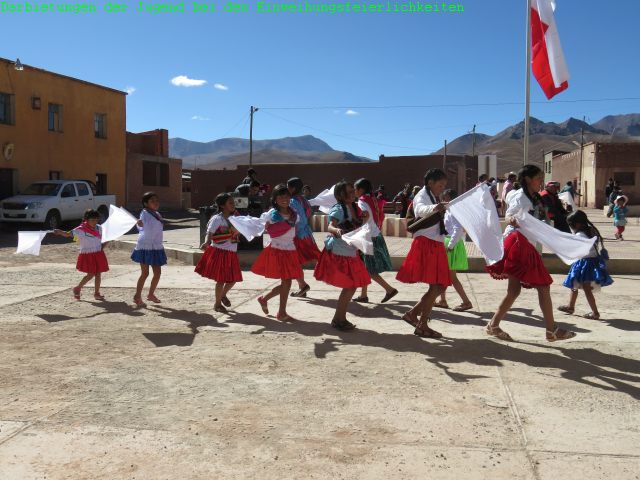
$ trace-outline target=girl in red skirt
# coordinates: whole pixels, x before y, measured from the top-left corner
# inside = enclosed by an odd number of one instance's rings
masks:
[[[296,224],[299,219],[296,213],[290,206],[291,196],[286,184],[279,184],[273,190],[271,200],[273,208],[263,215],[266,220],[266,232],[270,235],[271,242],[259,255],[251,269],[255,274],[274,279],[281,279],[281,284],[271,290],[268,294],[257,299],[264,313],[268,314],[268,300],[279,295],[280,299],[279,309],[276,318],[282,321],[296,320],[289,316],[286,311],[287,300],[293,279],[298,279],[302,277],[302,270],[294,239],[296,232]]]
[[[100,214],[96,210],[88,209],[83,216],[83,222],[77,227],[68,232],[57,229],[52,232],[57,235],[69,238],[73,237],[74,241],[78,241],[80,248],[80,253],[78,257],[76,266],[77,270],[86,274],[79,283],[73,290],[74,298],[79,300],[81,291],[84,285],[88,283],[91,279],[94,279],[94,299],[103,301],[105,297],[100,293],[101,273],[109,270],[108,262],[105,254],[103,250],[104,246],[101,241],[101,228],[98,224]]]
[[[310,225],[312,214],[312,210],[308,201],[301,193],[304,185],[302,180],[296,176],[288,180],[287,185],[289,191],[291,195],[290,207],[296,212],[298,219],[294,241],[301,264],[313,263],[317,262],[321,252],[318,248],[313,235],[313,231]],[[309,284],[304,280],[304,272],[301,277],[297,279],[299,290],[291,293],[291,297],[305,297],[310,288]]]
[[[543,263],[542,257],[535,247],[518,229],[517,220],[512,217],[522,211],[531,213],[539,218],[544,215],[538,193],[544,180],[544,175],[541,169],[534,165],[525,165],[518,174],[518,181],[521,186],[519,190],[510,193],[505,219],[508,225],[504,234],[504,255],[502,260],[486,268],[494,279],[508,279],[508,286],[507,293],[486,329],[487,334],[509,342],[513,339],[499,327],[500,322],[521,292],[521,287],[534,288],[538,291],[539,304],[542,311],[546,326],[546,337],[548,341],[565,340],[574,337],[575,333],[559,328],[555,325],[550,290],[550,286],[553,281]]]
[[[338,330],[347,331],[356,327],[346,319],[347,308],[357,289],[371,283],[371,278],[363,262],[359,257],[357,249],[349,245],[341,238],[343,234],[361,226],[363,221],[361,212],[356,203],[356,197],[353,183],[342,180],[334,186],[334,195],[338,203],[332,207],[328,215],[329,222],[328,229],[330,234],[325,241],[325,247],[315,268],[314,275],[316,279],[337,287],[342,288],[335,313],[331,325]]]
[[[233,197],[228,193],[221,193],[216,197],[215,202],[218,207],[219,213],[211,217],[207,227],[207,235],[205,241],[200,247],[205,252],[195,268],[195,272],[216,282],[214,311],[221,313],[227,313],[226,307],[232,306],[226,295],[236,282],[243,281],[237,253],[238,234],[229,222],[228,218],[235,213],[235,205]]]
[[[448,259],[444,245],[444,237],[446,233],[442,215],[438,224],[418,230],[413,235],[413,240],[408,254],[396,277],[400,281],[404,283],[425,283],[430,286],[418,303],[401,318],[415,328],[414,334],[425,338],[439,338],[443,336],[428,326],[433,305],[436,299],[451,283]],[[429,169],[424,178],[424,187],[416,195],[413,200],[413,209],[416,218],[424,217],[434,212],[443,213],[446,207],[446,203],[438,203],[438,199],[447,185],[447,176],[441,169]]]

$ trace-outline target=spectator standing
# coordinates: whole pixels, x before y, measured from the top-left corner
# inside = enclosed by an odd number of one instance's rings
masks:
[[[551,222],[552,220],[555,228],[564,232],[570,233],[570,229],[567,222],[567,212],[558,197],[558,191],[559,183],[551,181],[546,184],[545,189],[540,192],[541,201],[544,206],[547,213],[547,217]]]

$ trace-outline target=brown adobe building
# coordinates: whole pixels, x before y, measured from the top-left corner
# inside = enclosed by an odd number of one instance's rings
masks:
[[[606,205],[605,188],[609,178],[618,181],[622,188],[623,192],[629,199],[630,204],[640,204],[640,142],[619,143],[603,142],[592,142],[582,146],[582,156],[580,147],[569,153],[553,156],[551,163],[552,179],[564,185],[568,181],[574,182],[582,196],[577,198],[580,206],[594,208],[602,208]]]
[[[125,127],[126,123],[126,93],[121,91],[27,65],[21,70],[16,69],[15,62],[0,57],[0,199],[8,197],[27,187],[32,182],[50,179],[84,179],[96,182],[98,193],[114,193],[120,205],[125,199],[126,153]]]
[[[403,156],[390,156],[380,155],[377,162],[312,163],[284,164],[275,163],[254,165],[261,183],[273,186],[286,181],[292,177],[300,177],[304,183],[312,186],[312,195],[317,194],[344,178],[354,181],[363,177],[368,178],[376,189],[379,184],[384,184],[389,201],[402,189],[405,183],[423,186],[425,172],[431,168],[443,168],[443,155]],[[212,204],[217,193],[233,191],[243,180],[250,165],[244,164],[232,170],[193,170],[191,177],[191,203],[194,208]],[[449,177],[448,187],[457,189],[460,194],[477,184],[478,156],[447,155],[445,170]]]
[[[141,209],[141,196],[148,191],[154,191],[159,197],[162,209],[182,209],[182,159],[169,158],[168,139],[168,131],[164,129],[157,129],[152,131],[137,133],[126,132],[127,191],[126,198],[126,207],[133,209]]]

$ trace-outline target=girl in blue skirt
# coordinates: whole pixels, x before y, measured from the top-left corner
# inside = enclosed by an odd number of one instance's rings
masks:
[[[145,306],[142,297],[142,290],[149,275],[149,267],[152,268],[153,275],[147,296],[147,300],[160,304],[160,300],[154,295],[161,276],[161,267],[167,263],[167,257],[163,245],[163,227],[164,221],[158,211],[160,205],[158,196],[153,192],[146,192],[142,198],[143,209],[137,224],[139,235],[136,246],[131,256],[132,261],[140,264],[141,272],[138,280],[135,294],[133,299],[136,306]]]
[[[583,290],[588,303],[592,311],[582,316],[591,319],[599,319],[600,317],[594,294],[600,287],[611,285],[613,281],[606,269],[606,262],[608,255],[604,249],[603,240],[598,230],[589,220],[586,214],[580,209],[567,216],[567,221],[572,231],[578,236],[589,238],[597,237],[596,242],[587,256],[573,263],[567,277],[563,283],[564,286],[571,289],[568,305],[557,307],[560,311],[570,314],[574,314],[579,289]],[[601,250],[596,246],[600,243]]]

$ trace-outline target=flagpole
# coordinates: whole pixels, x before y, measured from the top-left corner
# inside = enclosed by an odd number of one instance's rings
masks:
[[[531,0],[526,0],[527,5],[526,50],[526,67],[525,90],[526,88],[525,97],[525,109],[524,132],[524,142],[523,165],[528,163],[529,139],[530,100],[530,88],[531,66]]]

